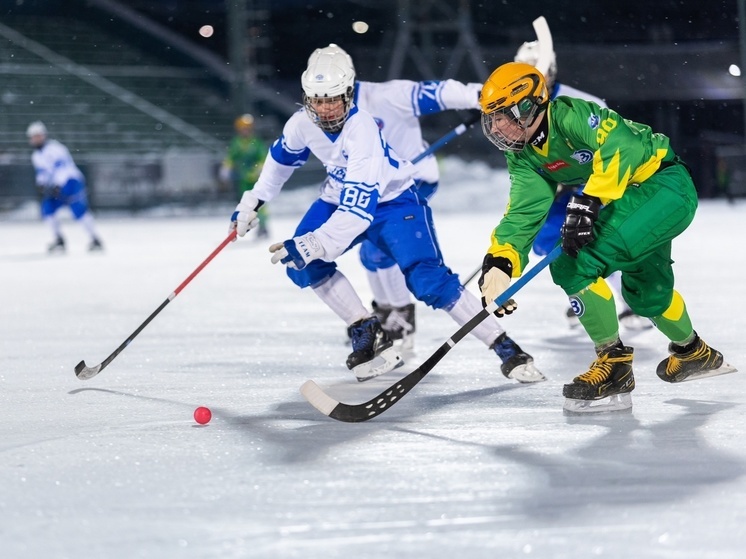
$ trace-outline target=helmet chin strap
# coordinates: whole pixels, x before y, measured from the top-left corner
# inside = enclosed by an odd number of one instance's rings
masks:
[[[533,21],[533,27],[536,34],[539,47],[539,55],[535,67],[546,77],[550,67],[553,50],[553,39],[547,22],[543,15]]]

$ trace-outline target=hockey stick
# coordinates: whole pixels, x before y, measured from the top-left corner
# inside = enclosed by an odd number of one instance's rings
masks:
[[[236,239],[237,234],[236,230],[232,230],[228,236],[160,305],[118,348],[101,363],[92,367],[88,367],[84,360],[75,366],[75,373],[78,378],[82,380],[86,380],[95,376],[100,372],[124,350],[133,340],[190,282],[213,258],[231,242]]]
[[[460,124],[455,128],[432,144],[425,150],[413,159],[411,160],[411,164],[415,164],[436,151],[453,139],[461,135],[477,122],[481,119],[481,112],[478,113]]]
[[[485,319],[508,300],[542,270],[561,254],[561,247],[558,246],[514,283],[492,303],[479,312],[444,343],[419,367],[369,401],[359,404],[346,404],[338,401],[328,395],[312,380],[307,381],[300,387],[300,392],[309,403],[322,413],[338,421],[354,423],[366,421],[382,413],[395,404],[432,370],[451,349]]]
[[[462,287],[465,287],[478,275],[482,268],[482,267],[481,263],[469,276],[462,284]]]
[[[539,47],[539,52],[538,59],[536,63],[536,67],[545,77],[550,67],[553,51],[553,39],[547,22],[543,15],[533,21],[533,27],[536,34]]]

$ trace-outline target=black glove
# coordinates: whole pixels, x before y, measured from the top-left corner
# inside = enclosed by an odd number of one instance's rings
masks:
[[[565,220],[561,229],[562,243],[563,250],[572,258],[577,258],[579,251],[596,238],[593,228],[602,205],[597,197],[582,195],[573,195],[567,205]]]
[[[510,260],[504,257],[497,257],[488,253],[483,260],[482,271],[478,283],[482,296],[481,301],[484,308],[497,299],[508,287],[511,279],[513,266]],[[502,317],[506,314],[511,314],[517,309],[517,305],[513,299],[509,299],[493,313],[498,317]]]

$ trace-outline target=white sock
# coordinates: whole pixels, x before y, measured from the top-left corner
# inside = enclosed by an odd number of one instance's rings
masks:
[[[463,290],[461,296],[452,308],[446,311],[451,317],[456,322],[461,326],[465,324],[483,309],[479,299],[467,290]],[[495,316],[492,315],[483,321],[470,332],[488,346],[492,345],[497,337],[505,331],[499,324]]]
[[[52,232],[53,236],[55,240],[59,237],[61,237],[61,233],[59,221],[55,214],[44,217],[44,221],[50,228]]]
[[[393,307],[402,307],[412,303],[412,296],[406,284],[405,276],[397,264],[388,268],[378,270],[377,274],[382,287],[385,292],[389,305]]]
[[[629,305],[627,304],[622,295],[622,275],[620,271],[614,271],[606,280],[614,291],[618,296],[616,299],[620,305],[620,311],[623,312],[630,309]]]
[[[338,269],[327,281],[320,285],[312,288],[315,294],[349,326],[357,321],[370,316],[369,312],[364,306],[360,298],[347,278]]]
[[[377,272],[371,271],[366,269],[369,284],[372,292],[373,298],[379,306],[386,307],[390,307],[391,305],[385,290],[382,284],[381,278]]]
[[[91,241],[98,238],[93,218],[90,212],[86,212],[78,220],[91,237]]]

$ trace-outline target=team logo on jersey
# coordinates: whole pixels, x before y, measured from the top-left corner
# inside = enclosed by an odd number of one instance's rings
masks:
[[[600,117],[597,115],[593,114],[589,116],[588,120],[588,124],[591,129],[597,129],[600,123]]]
[[[385,125],[383,120],[379,118],[375,117],[373,118],[378,126],[379,130],[383,130]]]
[[[593,160],[593,152],[587,149],[577,150],[570,156],[579,163],[584,164],[588,163]]]
[[[576,316],[579,317],[583,316],[585,312],[585,307],[583,303],[579,298],[573,296],[569,298],[570,306]]]
[[[547,163],[542,166],[551,172],[557,171],[563,168],[571,166],[568,163],[562,160],[558,160],[556,161]]]

